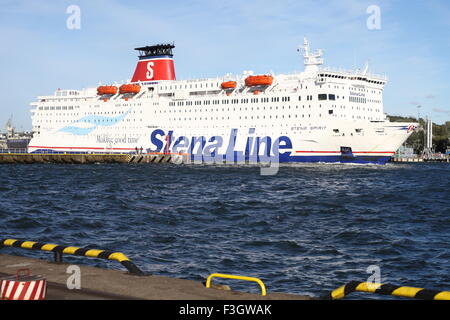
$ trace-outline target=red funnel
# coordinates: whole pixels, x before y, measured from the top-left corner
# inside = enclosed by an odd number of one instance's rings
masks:
[[[131,82],[146,81],[169,80],[175,80],[175,73],[172,50],[175,46],[171,44],[162,44],[164,45],[159,45],[136,48],[140,53],[138,62],[133,76]]]

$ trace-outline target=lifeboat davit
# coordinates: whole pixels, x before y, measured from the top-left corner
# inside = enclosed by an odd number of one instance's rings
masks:
[[[253,76],[248,76],[245,80],[246,87],[247,86],[251,87],[254,86],[268,86],[272,85],[273,81],[273,77],[269,75],[257,75]]]
[[[97,89],[98,96],[99,95],[115,95],[117,93],[118,89],[116,86],[99,86]]]
[[[232,89],[236,88],[237,84],[237,82],[235,81],[226,81],[221,84],[222,89]]]
[[[123,84],[125,85],[121,85],[119,89],[120,94],[131,93],[135,93],[133,94],[139,93],[141,88],[140,85],[134,84]]]

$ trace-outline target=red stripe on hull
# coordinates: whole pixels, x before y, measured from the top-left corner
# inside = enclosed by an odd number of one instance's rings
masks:
[[[396,152],[394,151],[354,151],[351,153],[373,154],[383,154],[388,153],[393,154]],[[297,153],[335,153],[339,154],[342,152],[338,151],[294,151]]]
[[[92,147],[58,147],[40,146],[28,146],[29,148],[48,149],[71,149],[80,150],[84,149],[95,150],[135,150],[135,148],[110,148]]]

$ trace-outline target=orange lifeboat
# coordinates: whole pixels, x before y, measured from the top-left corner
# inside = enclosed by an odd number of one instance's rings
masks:
[[[221,84],[222,89],[232,89],[236,88],[237,84],[236,81],[226,81]]]
[[[254,86],[269,86],[271,85],[273,81],[273,77],[269,75],[257,75],[253,76],[248,76],[245,80],[246,87],[247,86],[251,87]]]
[[[135,93],[133,94],[139,93],[141,88],[140,85],[134,84],[123,84],[125,85],[121,85],[119,89],[120,94],[129,93]]]
[[[117,93],[118,89],[116,86],[99,86],[97,89],[98,96],[99,95],[115,95]]]

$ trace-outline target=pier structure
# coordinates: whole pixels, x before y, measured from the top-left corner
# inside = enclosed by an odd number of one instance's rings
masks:
[[[21,164],[44,163],[75,164],[111,163],[176,163],[178,164],[187,162],[189,158],[187,154],[175,153],[153,153],[137,154],[125,153],[121,154],[117,153],[98,153],[94,154],[80,153],[36,153],[14,152],[8,153],[0,153],[0,164]]]
[[[3,254],[3,252],[0,256],[0,278],[15,275],[18,269],[28,268],[33,275],[39,275],[47,279],[47,295],[46,299],[51,300],[309,300],[313,297],[285,293],[269,292],[264,296],[259,293],[244,292],[231,290],[229,286],[216,284],[212,284],[208,287],[200,281],[153,275],[138,276],[121,270],[106,269],[78,264],[80,279],[80,289],[68,286],[75,273],[69,271],[73,269],[73,263],[57,263],[46,260]],[[252,285],[256,289],[255,285],[249,283],[249,289]]]
[[[278,292],[266,291],[266,286],[259,278],[217,273],[212,273],[205,282],[160,276],[147,272],[143,272],[123,254],[119,252],[108,252],[103,250],[73,247],[69,246],[64,247],[52,244],[7,239],[0,242],[0,248],[7,246],[32,250],[60,251],[65,254],[88,257],[102,258],[122,262],[126,261],[134,267],[126,266],[128,273],[121,270],[114,270],[63,262],[57,259],[53,262],[45,260],[0,253],[0,282],[9,281],[22,270],[28,270],[28,281],[34,278],[42,279],[46,282],[45,299],[50,300],[237,300],[241,301],[250,300],[330,300],[341,299],[355,291],[409,298],[429,300],[450,300],[450,291],[432,290],[422,288],[367,282],[352,281],[320,297],[316,297]],[[234,291],[227,285],[211,283],[212,278],[221,278],[247,281],[247,283],[257,282],[261,288],[261,293]],[[3,292],[0,299],[11,296]],[[27,281],[26,277],[19,281]]]
[[[44,163],[73,164],[113,163],[162,163],[187,164],[198,163],[198,161],[192,159],[191,155],[186,153],[155,152],[145,153],[82,153],[70,152],[48,153],[28,153],[26,149],[0,149],[0,164],[21,164]],[[391,158],[389,162],[396,163],[412,163],[437,162],[450,163],[450,154],[436,154],[431,153],[418,156],[413,154],[403,155],[396,155]]]
[[[431,162],[435,162],[450,163],[450,155],[435,155],[429,154],[431,155],[421,157],[417,156],[416,157],[412,156],[404,157],[395,157],[391,158],[390,162],[397,163],[416,163]]]

